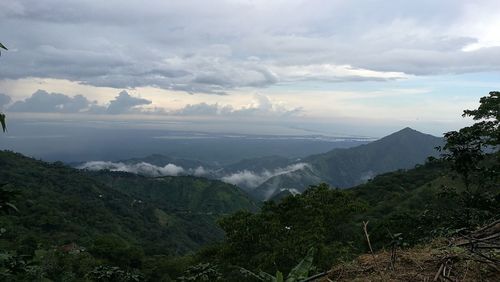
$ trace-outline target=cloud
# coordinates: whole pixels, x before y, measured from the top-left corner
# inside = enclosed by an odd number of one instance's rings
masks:
[[[250,105],[238,108],[236,108],[231,105],[209,104],[205,102],[194,104],[189,104],[180,109],[169,111],[161,107],[149,108],[146,109],[140,106],[151,105],[152,101],[148,99],[132,96],[126,91],[122,91],[106,105],[100,105],[95,101],[91,101],[82,95],[76,95],[72,97],[61,93],[49,93],[43,90],[38,90],[29,97],[24,100],[14,102],[9,108],[9,111],[16,112],[51,113],[71,113],[94,114],[143,114],[166,115],[195,116],[237,116],[241,117],[258,116],[293,116],[302,113],[302,108],[294,107],[296,108],[289,107],[280,102],[273,102],[267,96],[261,95],[254,95],[254,100]],[[0,106],[10,103],[10,97],[4,94],[0,94]]]
[[[49,93],[43,90],[38,90],[29,97],[24,100],[14,102],[7,110],[14,112],[52,113],[81,113],[104,114],[148,113],[161,113],[163,109],[157,109],[149,111],[142,110],[139,106],[152,104],[151,100],[131,96],[125,91],[120,92],[107,106],[103,105],[99,105],[96,101],[91,101],[82,95],[76,95],[72,97],[61,93]],[[9,102],[10,97],[0,93],[0,106],[2,106],[2,99]]]
[[[100,170],[120,171],[133,173],[136,174],[155,177],[164,176],[176,176],[185,173],[185,171],[182,167],[172,164],[168,164],[163,167],[157,166],[144,162],[139,163],[135,164],[127,164],[120,162],[96,161],[90,161],[92,162],[87,162],[78,167],[80,169],[84,169],[93,171]]]
[[[121,162],[99,161],[92,161],[82,164],[76,168],[93,171],[104,170],[119,171],[132,173],[152,177],[168,176],[187,175],[191,175],[205,177],[209,176],[214,177],[218,174],[213,171],[208,170],[201,166],[194,169],[184,169],[183,167],[170,163],[164,166],[157,166],[149,163],[143,162],[132,164],[128,164]],[[277,168],[273,170],[263,170],[259,172],[244,170],[234,173],[226,175],[219,175],[217,176],[221,181],[245,188],[254,188],[265,182],[267,180],[275,176],[289,173],[310,167],[310,165],[305,163],[296,163],[283,168]]]
[[[10,100],[12,100],[10,96],[6,95],[7,94],[0,93],[0,109],[2,109],[12,101]]]
[[[235,108],[230,105],[208,104],[204,102],[196,104],[189,104],[179,110],[172,112],[176,115],[188,115],[211,116],[217,115],[222,116],[292,116],[300,114],[302,112],[302,108],[292,108],[288,107],[282,103],[273,103],[266,95],[254,95],[254,102],[250,105],[239,108]]]
[[[226,94],[237,88],[257,88],[303,81],[340,82],[347,81],[380,81],[404,78],[410,75],[426,75],[500,71],[500,38],[497,31],[499,2],[494,0],[477,2],[463,0],[419,1],[414,3],[378,1],[363,2],[357,1],[235,1],[150,1],[145,5],[139,1],[123,3],[117,0],[101,1],[77,1],[49,0],[41,2],[34,0],[12,0],[0,2],[0,18],[9,50],[2,58],[0,77],[10,79],[33,77],[66,79],[84,84],[122,88],[149,86],[195,93]]]
[[[78,95],[71,97],[64,94],[56,93],[49,93],[43,90],[38,90],[29,97],[21,101],[17,101],[10,106],[8,110],[12,112],[30,112],[53,113],[74,113],[83,112],[96,105],[96,102],[90,101],[82,95]]]
[[[298,163],[282,168],[278,168],[272,171],[266,170],[261,171],[263,172],[257,173],[252,171],[246,170],[241,171],[222,177],[221,180],[228,183],[242,187],[255,188],[274,176],[286,174],[309,167],[309,165],[305,163]]]
[[[115,99],[110,101],[109,105],[106,110],[106,113],[113,114],[120,114],[133,112],[136,108],[138,106],[144,105],[148,105],[152,103],[151,101],[146,99],[135,97],[130,96],[127,91],[121,91],[118,96],[115,97]]]

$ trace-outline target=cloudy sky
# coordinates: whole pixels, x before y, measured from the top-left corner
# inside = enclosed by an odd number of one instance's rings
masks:
[[[250,0],[172,1],[91,0],[83,1],[49,0],[0,1],[0,41],[10,49],[0,56],[0,107],[14,118],[20,113],[73,115],[98,117],[126,115],[140,117],[153,116],[164,120],[199,118],[213,123],[238,120],[243,122],[306,123],[309,130],[325,133],[337,132],[376,135],[407,126],[435,134],[460,127],[466,123],[460,116],[462,109],[475,107],[480,97],[500,88],[500,1],[425,0],[421,1]]]

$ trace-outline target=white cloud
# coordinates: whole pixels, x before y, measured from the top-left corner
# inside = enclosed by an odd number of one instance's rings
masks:
[[[279,175],[287,174],[294,171],[301,170],[309,166],[308,164],[304,163],[298,163],[282,168],[278,168],[272,171],[264,170],[259,173],[247,170],[245,170],[222,177],[221,180],[228,183],[244,187],[254,188],[260,185],[272,177]]]
[[[92,162],[87,162],[78,167],[79,169],[96,170],[104,170],[117,171],[128,172],[141,175],[157,177],[160,176],[176,176],[185,172],[185,171],[182,167],[172,164],[168,164],[163,167],[157,166],[144,162],[133,164],[127,164],[120,162],[98,161],[90,161]]]
[[[168,164],[162,167],[143,162],[131,164],[121,162],[99,161],[90,161],[79,166],[76,168],[94,171],[102,170],[119,171],[132,173],[152,177],[186,175],[192,175],[200,177],[214,176],[216,174],[212,171],[208,170],[201,166],[193,169],[184,169],[183,167],[172,164]],[[218,177],[221,181],[245,188],[255,188],[272,177],[279,175],[286,174],[309,167],[309,165],[305,163],[296,163],[283,168],[277,168],[273,170],[264,170],[260,172],[256,172],[247,170],[243,170],[238,172],[220,176]]]
[[[302,112],[302,108],[298,107],[289,107],[285,104],[281,102],[272,102],[268,96],[257,94],[253,96],[253,102],[248,105],[236,108],[231,105],[208,104],[204,102],[196,104],[189,104],[182,108],[176,111],[173,111],[172,114],[177,115],[188,115],[211,116],[239,116],[243,117],[248,116],[292,116],[300,114]]]

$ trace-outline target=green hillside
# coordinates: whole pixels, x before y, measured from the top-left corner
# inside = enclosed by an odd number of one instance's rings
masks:
[[[0,179],[2,186],[2,195],[18,194],[8,199],[19,211],[0,205],[7,213],[0,217],[0,253],[17,254],[24,258],[31,258],[42,251],[57,250],[71,246],[90,255],[89,262],[92,266],[104,265],[119,266],[125,269],[139,268],[150,256],[157,255],[172,257],[192,252],[209,243],[213,243],[223,238],[223,233],[216,223],[218,217],[241,209],[253,211],[258,207],[246,195],[235,186],[216,181],[193,177],[180,177],[148,178],[125,173],[107,172],[88,172],[74,169],[58,163],[53,164],[35,160],[12,152],[0,151]]]

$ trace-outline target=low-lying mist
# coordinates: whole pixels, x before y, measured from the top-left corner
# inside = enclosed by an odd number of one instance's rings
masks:
[[[185,168],[172,163],[163,166],[159,166],[144,162],[135,163],[131,164],[122,162],[98,161],[89,161],[78,166],[76,168],[94,171],[103,170],[128,172],[145,176],[152,177],[188,175],[218,179],[224,182],[238,186],[245,189],[252,189],[257,187],[272,177],[297,171],[311,166],[306,163],[297,163],[282,167],[269,170],[265,169],[258,171],[254,171],[245,169],[235,172],[224,172],[223,168],[215,169],[211,169],[200,166],[193,168]]]

